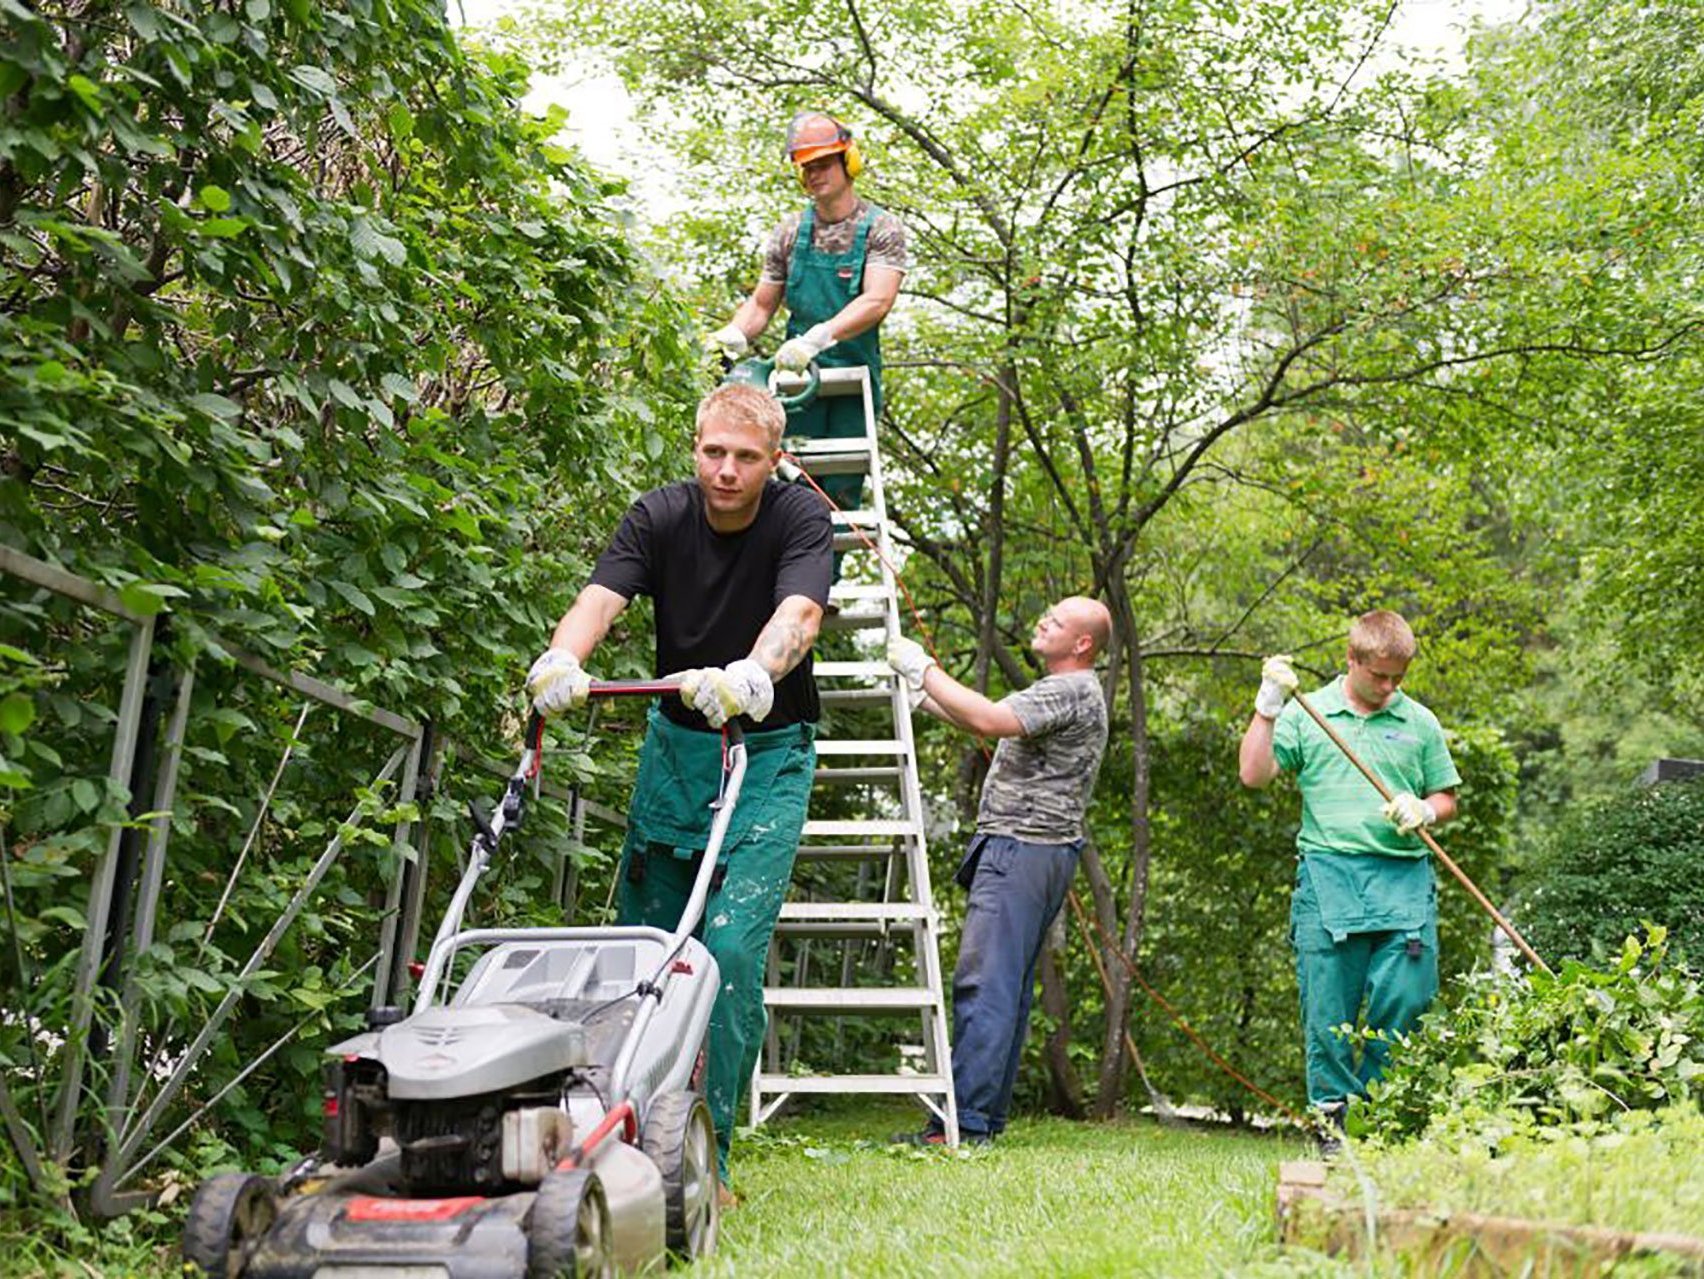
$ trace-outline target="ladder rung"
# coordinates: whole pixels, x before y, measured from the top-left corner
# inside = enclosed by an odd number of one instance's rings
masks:
[[[831,521],[835,528],[861,527],[871,531],[878,528],[881,522],[875,510],[861,509],[839,510],[831,511]]]
[[[895,674],[885,661],[824,660],[813,663],[813,675],[817,678],[881,678],[892,681]]]
[[[838,582],[830,587],[830,599],[836,602],[879,600],[885,602],[889,597],[889,590],[883,584]]]
[[[815,785],[850,785],[892,781],[900,779],[904,772],[897,766],[872,766],[868,767],[834,768],[818,768],[815,773]]]
[[[820,739],[814,744],[818,756],[839,756],[882,755],[903,756],[905,752],[904,744],[896,739]]]
[[[879,940],[889,935],[888,927],[882,924],[804,921],[790,922],[782,921],[775,924],[774,936],[808,940],[813,939],[836,940]]]
[[[795,1012],[898,1013],[935,1009],[938,1001],[926,987],[821,988],[765,987],[765,1005],[772,1009]]]
[[[860,394],[868,379],[868,370],[865,365],[819,368],[819,396],[836,396]]]
[[[871,630],[886,627],[888,619],[885,613],[851,612],[843,611],[824,615],[820,628],[825,631],[846,631]]]
[[[896,855],[898,848],[894,843],[878,845],[856,844],[801,845],[797,851],[797,861],[861,860],[883,860]]]
[[[819,702],[825,706],[886,703],[892,702],[893,690],[880,688],[819,689]]]
[[[934,913],[932,909],[910,902],[828,902],[815,901],[794,902],[783,903],[779,916],[781,921],[833,921],[866,923],[919,921],[933,919]]]
[[[807,473],[816,478],[846,475],[865,475],[871,470],[867,451],[844,451],[815,453],[809,456],[801,456],[796,448],[789,450]]]
[[[758,1076],[758,1087],[765,1093],[844,1093],[945,1094],[949,1082],[945,1076],[928,1074],[859,1075],[855,1074],[796,1076],[764,1073]]]
[[[900,819],[821,819],[805,821],[801,833],[805,837],[817,836],[872,837],[904,838],[920,834],[917,822]]]

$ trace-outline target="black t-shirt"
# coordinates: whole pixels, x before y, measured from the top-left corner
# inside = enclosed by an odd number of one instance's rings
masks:
[[[655,602],[656,672],[661,677],[694,667],[721,666],[748,657],[760,632],[784,597],[800,595],[825,605],[832,575],[832,529],[828,509],[819,496],[803,486],[768,482],[754,523],[734,534],[717,533],[706,520],[703,495],[696,481],[683,481],[645,493],[630,507],[589,580],[629,599],[646,594]],[[809,654],[776,685],[772,713],[756,727],[765,730],[819,718],[821,712]],[[702,716],[683,707],[677,698],[662,699],[664,714],[686,726],[709,728]]]

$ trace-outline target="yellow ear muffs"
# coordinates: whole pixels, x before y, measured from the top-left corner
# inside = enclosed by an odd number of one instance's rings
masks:
[[[844,154],[846,169],[849,178],[856,179],[864,169],[864,161],[860,150],[856,142],[852,140],[848,130],[847,135],[848,146]]]

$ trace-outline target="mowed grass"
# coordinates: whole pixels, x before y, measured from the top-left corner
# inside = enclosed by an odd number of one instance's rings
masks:
[[[954,1152],[888,1146],[889,1133],[918,1126],[919,1111],[903,1107],[865,1107],[779,1122],[735,1143],[734,1183],[742,1204],[726,1216],[718,1255],[690,1271],[694,1279],[711,1276],[1167,1276],[1332,1273],[1338,1269],[1321,1257],[1282,1255],[1275,1242],[1274,1195],[1279,1161],[1308,1155],[1299,1137],[1171,1127],[1138,1118],[1099,1125],[1042,1118],[1018,1121],[995,1145]]]
[[[1275,1243],[1274,1194],[1280,1160],[1307,1156],[1308,1147],[1300,1137],[1169,1126],[1140,1118],[1100,1124],[1022,1118],[996,1145],[953,1152],[889,1146],[888,1135],[919,1126],[921,1112],[907,1104],[848,1099],[828,1112],[778,1120],[735,1144],[734,1180],[742,1205],[726,1216],[717,1256],[689,1270],[670,1271],[687,1279],[825,1276],[1248,1276],[1346,1275],[1359,1272],[1311,1253],[1282,1252]],[[182,1274],[176,1254],[179,1225],[170,1213],[145,1214],[56,1243],[11,1228],[0,1211],[0,1275],[159,1279]]]

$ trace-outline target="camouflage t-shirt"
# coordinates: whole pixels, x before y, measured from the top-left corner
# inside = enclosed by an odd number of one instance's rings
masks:
[[[906,230],[898,218],[884,210],[877,213],[866,240],[866,265],[888,268],[904,273],[909,267]],[[765,246],[762,281],[785,284],[791,255],[802,216],[802,210],[786,215],[772,230]],[[838,255],[847,252],[853,245],[858,225],[870,208],[869,203],[860,198],[849,216],[839,221],[826,223],[818,219],[814,225],[813,244],[821,252]]]
[[[1107,710],[1098,677],[1091,670],[1049,675],[1027,688],[1005,697],[1001,703],[1015,714],[1024,731],[1022,737],[1000,740],[982,791],[977,823],[978,833],[1006,835],[1037,843],[1065,843],[1083,838],[1083,816],[1093,791],[1108,735]]]

